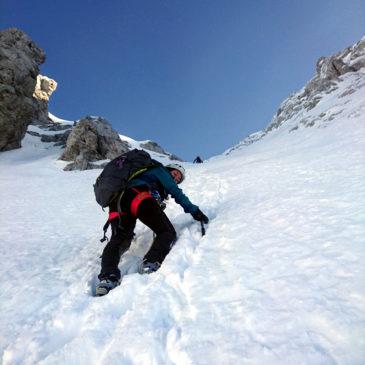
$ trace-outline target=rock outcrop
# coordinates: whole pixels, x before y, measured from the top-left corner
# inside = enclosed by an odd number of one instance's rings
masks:
[[[0,113],[0,151],[5,151],[21,147],[21,141],[25,134],[28,126],[37,115],[39,105],[37,100],[33,96],[39,72],[39,65],[45,61],[45,53],[23,32],[15,28],[11,28],[0,32],[0,102],[1,106]]]
[[[50,143],[54,143],[55,146],[60,146],[65,149],[67,140],[71,132],[71,127],[69,126],[66,131],[62,133],[46,134],[28,130],[27,133],[33,136],[39,137],[42,142]]]
[[[38,75],[36,85],[33,96],[38,102],[38,107],[35,118],[35,123],[38,124],[45,125],[49,124],[48,109],[48,105],[49,99],[52,93],[56,90],[57,86],[57,82],[54,80],[42,75]]]
[[[88,116],[80,120],[72,130],[67,140],[65,150],[60,158],[61,160],[72,161],[72,163],[66,166],[64,170],[84,170],[99,167],[101,166],[94,163],[92,163],[101,160],[112,159],[129,150],[129,144],[120,140],[119,135],[104,118],[97,117],[92,117]]]
[[[52,93],[56,90],[57,86],[57,82],[54,80],[42,75],[38,75],[37,77],[37,81],[36,86],[34,92],[34,96],[40,100],[48,101]]]
[[[166,155],[172,160],[184,161],[182,159],[175,155],[167,152],[159,145],[156,142],[152,141],[145,141],[147,142],[142,142],[140,145],[140,147],[148,150],[154,152],[164,155]]]
[[[322,126],[331,121],[342,111],[333,112],[320,108],[315,109],[321,100],[329,95],[338,92],[339,86],[345,90],[338,97],[339,99],[354,92],[364,86],[365,82],[365,75],[363,69],[365,66],[365,37],[354,45],[332,56],[319,58],[316,65],[316,75],[308,82],[304,88],[288,97],[280,106],[276,114],[265,129],[250,135],[236,146],[226,152],[226,154],[242,146],[251,144],[263,138],[269,133],[279,128],[286,126],[289,132],[305,127]],[[344,85],[346,79],[349,75],[352,77],[351,82]]]

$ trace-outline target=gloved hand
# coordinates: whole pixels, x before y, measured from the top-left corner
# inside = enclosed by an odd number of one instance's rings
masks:
[[[195,220],[200,221],[206,224],[210,221],[209,220],[207,216],[199,209],[194,213],[191,213],[191,214]]]

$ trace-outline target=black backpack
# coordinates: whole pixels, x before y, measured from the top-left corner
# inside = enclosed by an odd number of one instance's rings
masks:
[[[134,149],[121,155],[111,161],[106,165],[93,186],[96,200],[103,208],[108,206],[113,200],[127,188],[128,184],[132,179],[151,168],[162,165],[157,161],[152,159],[148,153],[142,150]]]

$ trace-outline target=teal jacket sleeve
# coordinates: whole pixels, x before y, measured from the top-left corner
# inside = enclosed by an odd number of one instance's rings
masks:
[[[163,186],[166,192],[171,195],[178,204],[181,205],[185,213],[195,213],[199,208],[199,207],[191,203],[187,196],[183,192],[178,186],[175,182],[171,175],[165,167],[159,167],[153,170],[155,175],[159,180]]]

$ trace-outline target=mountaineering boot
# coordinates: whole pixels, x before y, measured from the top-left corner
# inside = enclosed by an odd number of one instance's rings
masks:
[[[140,266],[138,271],[140,275],[141,274],[150,274],[156,271],[160,268],[161,264],[158,262],[151,262],[143,261]]]
[[[103,296],[107,294],[108,294],[108,292],[116,287],[120,284],[121,280],[116,277],[116,275],[111,274],[111,275],[101,278],[99,283],[96,287],[96,296]]]

